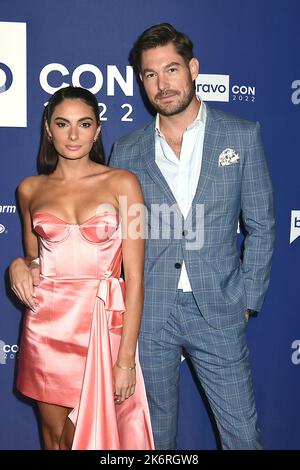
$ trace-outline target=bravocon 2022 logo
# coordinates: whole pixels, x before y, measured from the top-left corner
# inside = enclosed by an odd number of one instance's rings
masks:
[[[199,74],[196,80],[196,92],[199,97],[205,101],[212,101],[225,102],[234,101],[238,102],[251,103],[255,101],[256,91],[256,87],[248,84],[236,84],[230,85],[230,75],[210,74]]]
[[[133,104],[129,102],[134,93],[133,90],[134,77],[133,68],[128,65],[124,67],[119,67],[115,65],[107,65],[101,68],[96,65],[87,63],[78,65],[73,68],[67,66],[61,63],[49,63],[42,68],[39,78],[41,88],[50,96],[59,89],[71,85],[86,88],[96,95],[102,91],[107,99],[120,95],[122,101],[119,106],[119,119],[124,122],[129,122],[133,121]],[[100,121],[105,121],[109,120],[110,110],[107,102],[98,102],[99,108]],[[118,112],[114,103],[114,113]]]

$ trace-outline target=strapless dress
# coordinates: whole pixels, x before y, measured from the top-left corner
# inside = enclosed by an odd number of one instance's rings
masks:
[[[114,403],[114,385],[112,369],[117,357],[123,325],[125,285],[124,280],[120,278],[122,261],[122,247],[121,226],[117,212],[97,214],[81,224],[70,224],[45,211],[33,213],[33,227],[38,237],[41,274],[39,286],[35,287],[35,293],[39,302],[36,312],[26,308],[23,322],[17,383],[17,387],[21,393],[39,401],[73,408],[69,416],[76,427],[72,449],[96,449],[133,450],[154,448],[146,393],[137,353],[136,358],[136,370],[137,380],[135,393],[121,405]]]

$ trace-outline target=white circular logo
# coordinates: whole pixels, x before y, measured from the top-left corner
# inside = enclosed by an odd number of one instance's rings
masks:
[[[0,93],[3,93],[8,90],[11,86],[13,81],[13,77],[11,69],[5,64],[1,62],[0,63]]]
[[[0,224],[0,234],[4,233],[5,231],[5,226],[2,224]]]

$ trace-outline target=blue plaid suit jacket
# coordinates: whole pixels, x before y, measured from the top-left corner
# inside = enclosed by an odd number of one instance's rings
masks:
[[[260,136],[259,124],[241,119],[233,115],[207,107],[207,113],[201,173],[189,216],[184,220],[168,185],[155,162],[155,127],[154,122],[120,139],[115,143],[109,164],[114,167],[125,168],[135,173],[141,184],[148,212],[148,238],[146,244],[145,273],[145,297],[141,333],[151,334],[162,327],[174,305],[181,265],[184,260],[195,298],[200,311],[208,323],[215,328],[224,328],[243,321],[245,307],[260,311],[269,282],[274,242],[274,210],[272,185]],[[240,213],[247,232],[243,260],[240,259],[237,243],[237,227]],[[225,166],[219,166],[219,156],[226,147],[235,150],[239,156],[239,162]],[[196,230],[202,242],[197,249],[193,248],[188,234]],[[170,218],[167,213],[171,205],[173,209]],[[178,231],[178,220],[183,226]]]

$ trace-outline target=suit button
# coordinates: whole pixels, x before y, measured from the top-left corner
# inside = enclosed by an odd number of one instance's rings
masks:
[[[181,263],[177,262],[176,262],[174,266],[175,266],[176,269],[180,269],[181,267]]]
[[[187,236],[188,232],[187,230],[183,230],[182,232],[182,236],[184,237]]]

